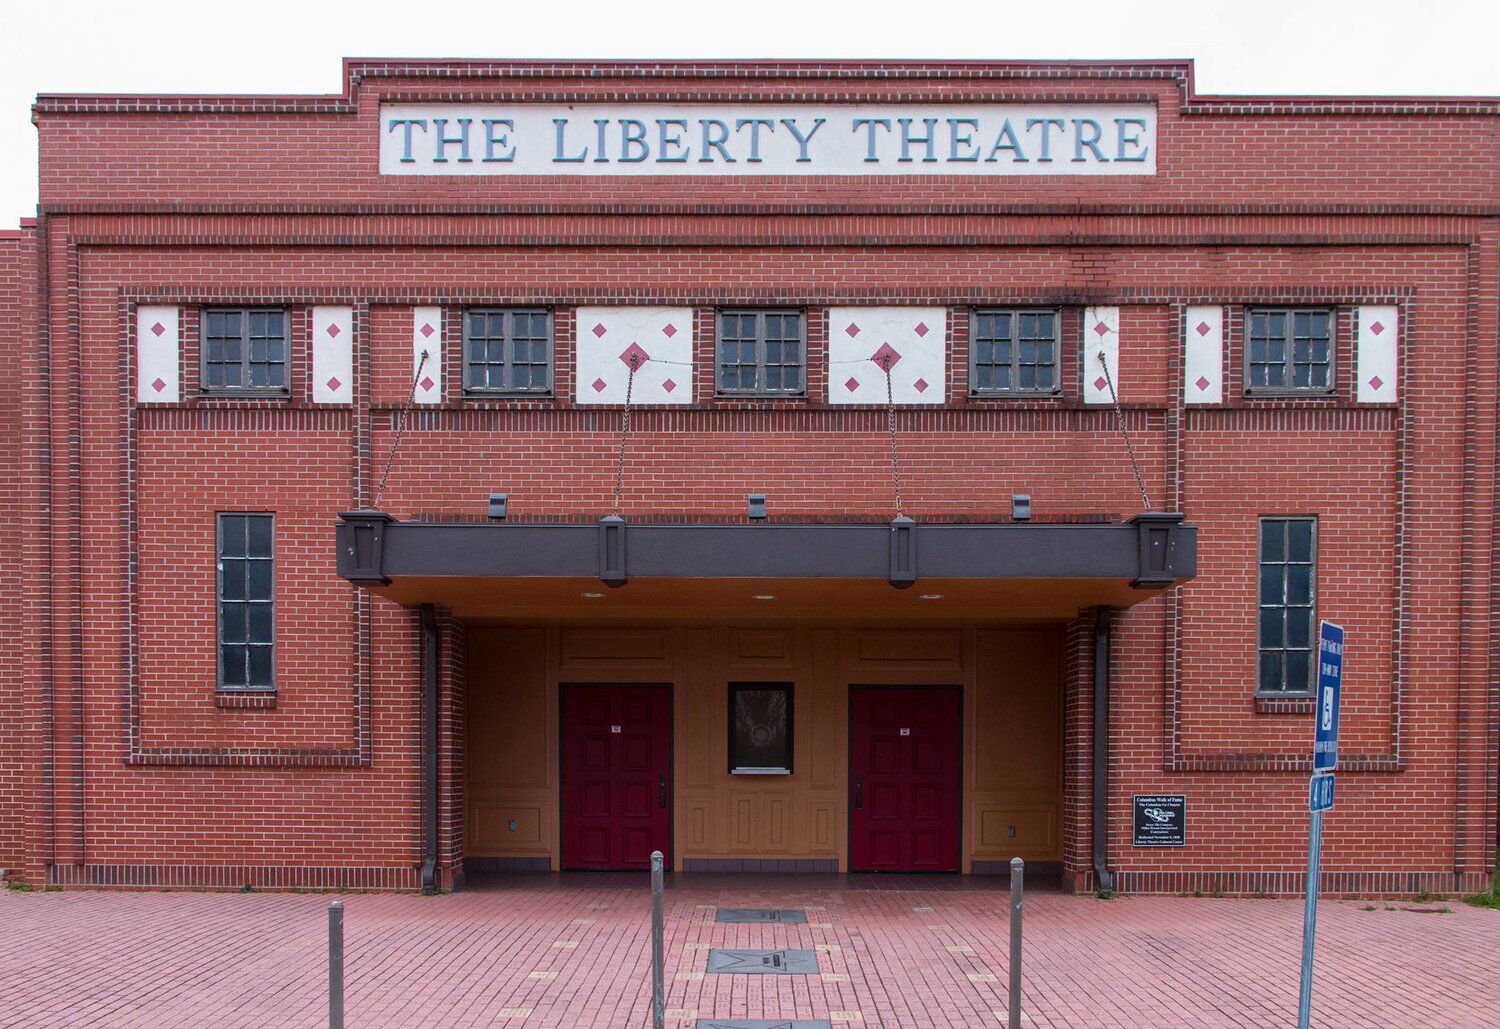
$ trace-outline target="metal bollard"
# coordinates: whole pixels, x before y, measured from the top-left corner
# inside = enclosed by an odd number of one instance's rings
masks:
[[[1024,863],[1020,857],[1014,857],[1010,864],[1010,889],[1011,893],[1008,1019],[1009,1029],[1020,1029],[1022,1018],[1022,932]]]
[[[343,904],[339,901],[332,901],[328,907],[328,1022],[330,1029],[344,1029],[344,973]]]
[[[651,855],[652,927],[652,971],[653,1029],[665,1029],[664,944],[664,890],[663,853],[654,850]]]

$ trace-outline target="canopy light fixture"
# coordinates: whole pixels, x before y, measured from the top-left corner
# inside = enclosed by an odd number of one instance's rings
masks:
[[[607,594],[600,592],[585,592],[580,595],[587,599],[603,599]]]
[[[934,600],[940,600],[945,598],[945,594],[930,593],[920,595],[918,599],[931,601]]]
[[[752,599],[759,601],[773,601],[777,599],[776,595],[764,594],[755,594]]]

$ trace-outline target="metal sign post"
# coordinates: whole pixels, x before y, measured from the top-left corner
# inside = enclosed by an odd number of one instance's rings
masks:
[[[1344,635],[1342,627],[1322,620],[1319,632],[1319,657],[1315,715],[1316,725],[1312,776],[1309,787],[1309,808],[1311,817],[1300,986],[1298,1029],[1310,1029],[1312,979],[1324,812],[1333,808],[1341,690]]]

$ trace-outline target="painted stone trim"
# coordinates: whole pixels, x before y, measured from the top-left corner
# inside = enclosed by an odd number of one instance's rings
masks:
[[[885,362],[889,362],[891,400],[898,404],[921,405],[942,405],[946,398],[947,309],[941,307],[833,307],[828,312],[828,400],[829,404],[887,404]]]
[[[575,402],[580,405],[625,404],[628,390],[631,406],[687,405],[693,403],[693,310],[687,307],[579,307],[575,317]],[[635,365],[634,383],[630,383],[632,361]]]
[[[1115,403],[1115,393],[1123,393],[1119,370],[1119,308],[1111,306],[1085,307],[1083,322],[1083,394],[1085,403],[1109,405]],[[1109,389],[1112,381],[1114,393]]]
[[[1356,396],[1359,403],[1394,403],[1398,401],[1398,372],[1399,308],[1386,305],[1367,305],[1358,308],[1356,370]]]
[[[438,306],[420,306],[413,308],[412,350],[411,373],[415,380],[413,402],[417,404],[439,404],[443,401],[442,369],[442,308]]]
[[[1184,322],[1184,403],[1191,405],[1210,405],[1223,403],[1224,375],[1224,308],[1220,305],[1187,307]]]
[[[137,378],[137,403],[179,403],[180,396],[180,307],[173,305],[141,305],[136,310]]]
[[[312,401],[321,404],[347,404],[353,401],[353,309],[348,306],[314,306],[312,310]]]

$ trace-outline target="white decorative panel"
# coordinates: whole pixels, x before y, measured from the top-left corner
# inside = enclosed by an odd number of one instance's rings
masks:
[[[315,403],[344,404],[352,402],[353,354],[352,308],[345,306],[315,306],[312,311],[312,398]]]
[[[179,359],[180,341],[180,309],[176,306],[151,305],[137,307],[137,400],[141,403],[177,403],[180,397]]]
[[[440,404],[443,398],[442,379],[442,309],[436,305],[413,308],[412,362],[411,373],[416,379],[414,402],[418,404]]]
[[[1358,401],[1364,403],[1395,403],[1398,399],[1397,377],[1398,359],[1398,310],[1394,305],[1360,306],[1358,313],[1357,351],[1356,368]]]
[[[693,311],[689,308],[649,307],[580,307],[576,313],[576,350],[575,397],[578,404],[624,404],[630,382],[632,361],[637,362],[629,399],[633,405],[661,405],[690,404],[693,400]]]
[[[1222,305],[1190,306],[1186,309],[1184,351],[1184,401],[1188,404],[1218,404],[1223,402],[1224,330],[1224,313]]]
[[[1115,399],[1109,385],[1112,381],[1116,394],[1122,389],[1119,374],[1119,307],[1087,307],[1084,312],[1083,334],[1084,338],[1083,386],[1085,404],[1111,404]]]
[[[881,307],[833,308],[829,311],[829,350],[828,399],[831,404],[885,404],[887,400],[886,366],[890,373],[890,399],[899,404],[944,404],[946,391],[946,312],[945,308]]]

